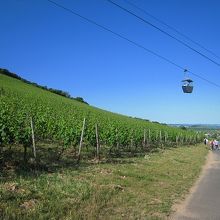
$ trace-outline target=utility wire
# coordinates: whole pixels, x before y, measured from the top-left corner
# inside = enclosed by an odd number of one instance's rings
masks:
[[[220,67],[220,63],[217,62],[200,52],[192,47],[181,40],[180,40],[174,36],[165,31],[148,21],[139,16],[125,8],[118,4],[110,0],[105,0],[112,4],[116,6],[124,11],[137,18],[145,23],[149,25],[166,35],[175,40],[181,44],[195,52],[208,60]]]
[[[189,70],[186,71],[188,72],[200,79],[207,82],[208,83],[213,85],[219,88],[220,88],[220,85],[205,78]]]
[[[46,0],[51,3],[52,3],[57,6],[79,17],[87,21],[88,22],[93,24],[117,36],[122,39],[127,41],[132,44],[154,55],[179,68],[182,70],[185,70],[185,68],[164,57],[149,49],[148,49],[140,44],[135,42],[131,40],[126,37],[122,36],[122,35],[115,32],[104,26],[99,24],[96,22],[81,15],[77,13],[71,9],[68,8],[60,4],[59,4],[52,0]]]
[[[123,1],[130,5],[139,10],[140,11],[141,11],[158,22],[162,24],[171,30],[175,32],[186,39],[198,46],[204,50],[208,52],[217,58],[220,59],[220,55],[219,57],[217,54],[210,50],[205,47],[199,43],[192,39],[188,36],[185,34],[184,34],[175,28],[165,22],[160,19],[159,19],[145,10],[146,9],[141,8],[133,3],[127,0],[125,0]]]
[[[124,40],[146,51],[163,60],[184,71],[186,70],[186,69],[167,58],[153,51],[148,49],[140,44],[135,42],[131,40],[126,37],[122,36],[122,35],[117,33],[102,25],[101,25],[94,21],[77,13],[71,9],[68,8],[60,4],[59,4],[52,0],[47,0],[47,1],[60,8],[68,12],[77,16],[90,23],[95,25],[104,30],[111,33]],[[187,71],[190,73],[200,79],[219,88],[220,88],[220,85],[217,84],[199,75],[188,70]]]

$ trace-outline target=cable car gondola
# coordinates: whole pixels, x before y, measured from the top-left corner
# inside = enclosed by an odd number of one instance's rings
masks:
[[[182,83],[182,89],[184,93],[192,93],[193,89],[193,80],[192,80],[189,78],[184,78],[186,79],[182,80],[183,85]],[[187,71],[188,70],[184,70],[185,76]]]

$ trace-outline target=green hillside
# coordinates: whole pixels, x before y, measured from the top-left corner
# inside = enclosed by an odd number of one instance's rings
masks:
[[[196,132],[149,122],[139,119],[134,119],[102,110],[62,96],[14,78],[0,74],[0,219],[165,219],[172,211],[172,206],[176,200],[183,197],[198,176],[208,150],[202,144],[189,147],[188,145],[201,141],[202,136]],[[33,118],[37,157],[33,159],[32,145],[31,118]],[[86,119],[81,156],[79,157],[79,145],[84,117]],[[98,125],[98,138],[100,146],[98,155],[96,150],[97,142],[95,126]],[[179,148],[169,148],[178,144]],[[157,147],[164,148],[158,151]],[[93,159],[99,156],[99,160]],[[82,159],[80,164],[78,158]]]
[[[77,147],[79,143],[81,134],[83,119],[86,118],[86,123],[83,142],[87,147],[91,147],[92,151],[96,145],[96,137],[95,126],[97,123],[99,136],[99,141],[104,150],[105,149],[124,151],[128,151],[137,150],[142,151],[159,145],[170,146],[180,142],[183,144],[192,144],[202,140],[197,133],[167,126],[138,119],[136,119],[102,110],[50,92],[5,75],[0,74],[0,145],[6,145],[12,143],[28,146],[31,144],[31,132],[30,121],[33,117],[35,136],[39,141],[50,140],[60,144],[65,147]]]

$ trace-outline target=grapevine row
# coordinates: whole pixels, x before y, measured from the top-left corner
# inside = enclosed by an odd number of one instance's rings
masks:
[[[154,146],[159,144],[168,145],[174,143],[191,144],[201,141],[202,136],[194,132],[148,122],[143,120],[135,119],[101,110],[63,97],[58,96],[49,92],[44,91],[31,85],[28,85],[20,81],[0,74],[0,80],[5,83],[0,85],[1,90],[0,95],[0,145],[17,144],[21,144],[30,147],[32,134],[31,133],[30,119],[32,118],[34,123],[34,129],[35,135],[39,141],[50,140],[61,143],[66,148],[79,145],[82,128],[83,119],[86,118],[85,129],[83,140],[87,146],[92,147],[96,146],[97,142],[97,136],[95,126],[98,126],[100,144],[109,148],[118,147],[122,150],[132,146],[133,147]]]

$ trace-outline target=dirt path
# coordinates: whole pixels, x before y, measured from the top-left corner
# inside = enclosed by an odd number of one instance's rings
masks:
[[[180,220],[190,220],[197,219],[201,220],[212,219],[220,219],[220,151],[213,151],[208,154],[206,163],[204,166],[200,177],[195,184],[191,189],[189,194],[183,202],[174,206],[175,214],[169,219]]]

